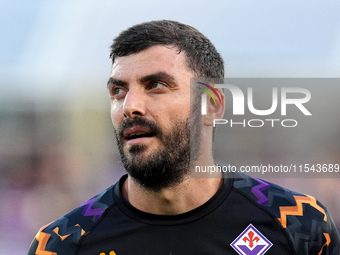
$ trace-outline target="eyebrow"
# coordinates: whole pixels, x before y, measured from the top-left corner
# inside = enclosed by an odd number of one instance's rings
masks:
[[[107,87],[108,87],[113,84],[121,86],[127,86],[127,83],[121,80],[112,78],[113,77],[110,77],[107,83]]]
[[[143,77],[139,80],[142,83],[144,83],[155,80],[166,80],[170,82],[176,82],[176,81],[175,77],[165,72],[158,72],[158,73],[147,75]],[[122,86],[126,86],[128,85],[127,82],[117,79],[110,77],[107,83],[108,88],[111,84]]]
[[[165,72],[159,72],[154,74],[148,75],[146,76],[141,78],[140,81],[141,83],[145,83],[149,81],[156,80],[166,80],[170,82],[174,82],[176,81],[175,77]]]

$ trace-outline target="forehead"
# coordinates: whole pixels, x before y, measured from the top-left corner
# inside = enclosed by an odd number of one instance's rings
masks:
[[[146,75],[152,74],[153,73],[164,72],[172,74],[174,77],[178,77],[184,75],[193,77],[193,72],[187,67],[186,56],[184,52],[180,52],[177,47],[173,46],[161,45],[157,45],[146,49],[140,52],[121,57],[116,58],[111,71],[111,77],[118,79],[125,80],[130,79],[136,76],[140,77]]]

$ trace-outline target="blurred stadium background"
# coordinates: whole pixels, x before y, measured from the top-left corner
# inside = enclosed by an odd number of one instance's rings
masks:
[[[110,72],[109,47],[113,38],[122,30],[137,23],[157,19],[172,19],[193,25],[210,38],[225,59],[227,77],[339,77],[340,63],[340,1],[305,1],[282,0],[271,2],[262,0],[256,1],[202,1],[159,1],[151,0],[143,2],[135,0],[117,1],[96,1],[88,0],[76,1],[1,0],[0,17],[0,236],[0,254],[25,254],[33,237],[40,227],[61,216],[116,181],[123,172],[116,149],[109,114],[109,101],[106,89],[106,82]],[[340,217],[339,179],[310,179],[278,179],[273,181],[293,189],[316,196],[329,208],[339,227]],[[340,122],[332,122],[332,136],[321,142],[330,142],[335,149],[329,151],[333,159],[339,159],[340,134]],[[242,143],[234,136],[228,140],[235,148],[235,152],[246,154],[249,140]],[[310,128],[317,131],[310,139],[323,132],[325,123]],[[254,147],[262,141],[263,133],[250,140]],[[267,157],[280,157],[271,151]],[[327,100],[319,103],[327,105]],[[340,92],[335,91],[337,99]]]

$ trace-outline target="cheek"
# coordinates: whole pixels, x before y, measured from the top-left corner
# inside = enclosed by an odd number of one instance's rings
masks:
[[[190,113],[190,95],[188,94],[184,94],[184,95],[180,97],[182,98],[178,98],[176,102],[177,104],[177,106],[175,110],[179,113],[177,114],[179,114],[183,116],[188,116]]]
[[[112,122],[115,129],[119,129],[118,128],[123,119],[123,105],[119,103],[115,103],[111,102],[111,108],[110,113]]]
[[[168,120],[169,123],[170,121],[170,125],[174,122],[184,121],[190,117],[190,103],[189,99],[184,96],[182,97],[178,98],[172,99],[168,106],[164,110],[164,115]]]

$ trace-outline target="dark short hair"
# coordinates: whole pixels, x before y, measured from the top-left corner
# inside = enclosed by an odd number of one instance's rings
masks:
[[[172,45],[178,48],[179,52],[184,51],[186,55],[187,65],[199,77],[220,78],[224,78],[224,66],[222,58],[210,40],[196,29],[188,25],[176,21],[166,20],[161,20],[159,21],[152,21],[143,23],[133,26],[122,32],[115,38],[111,47],[110,57],[113,64],[117,57],[126,56],[130,54],[137,53],[152,46],[159,45]]]

